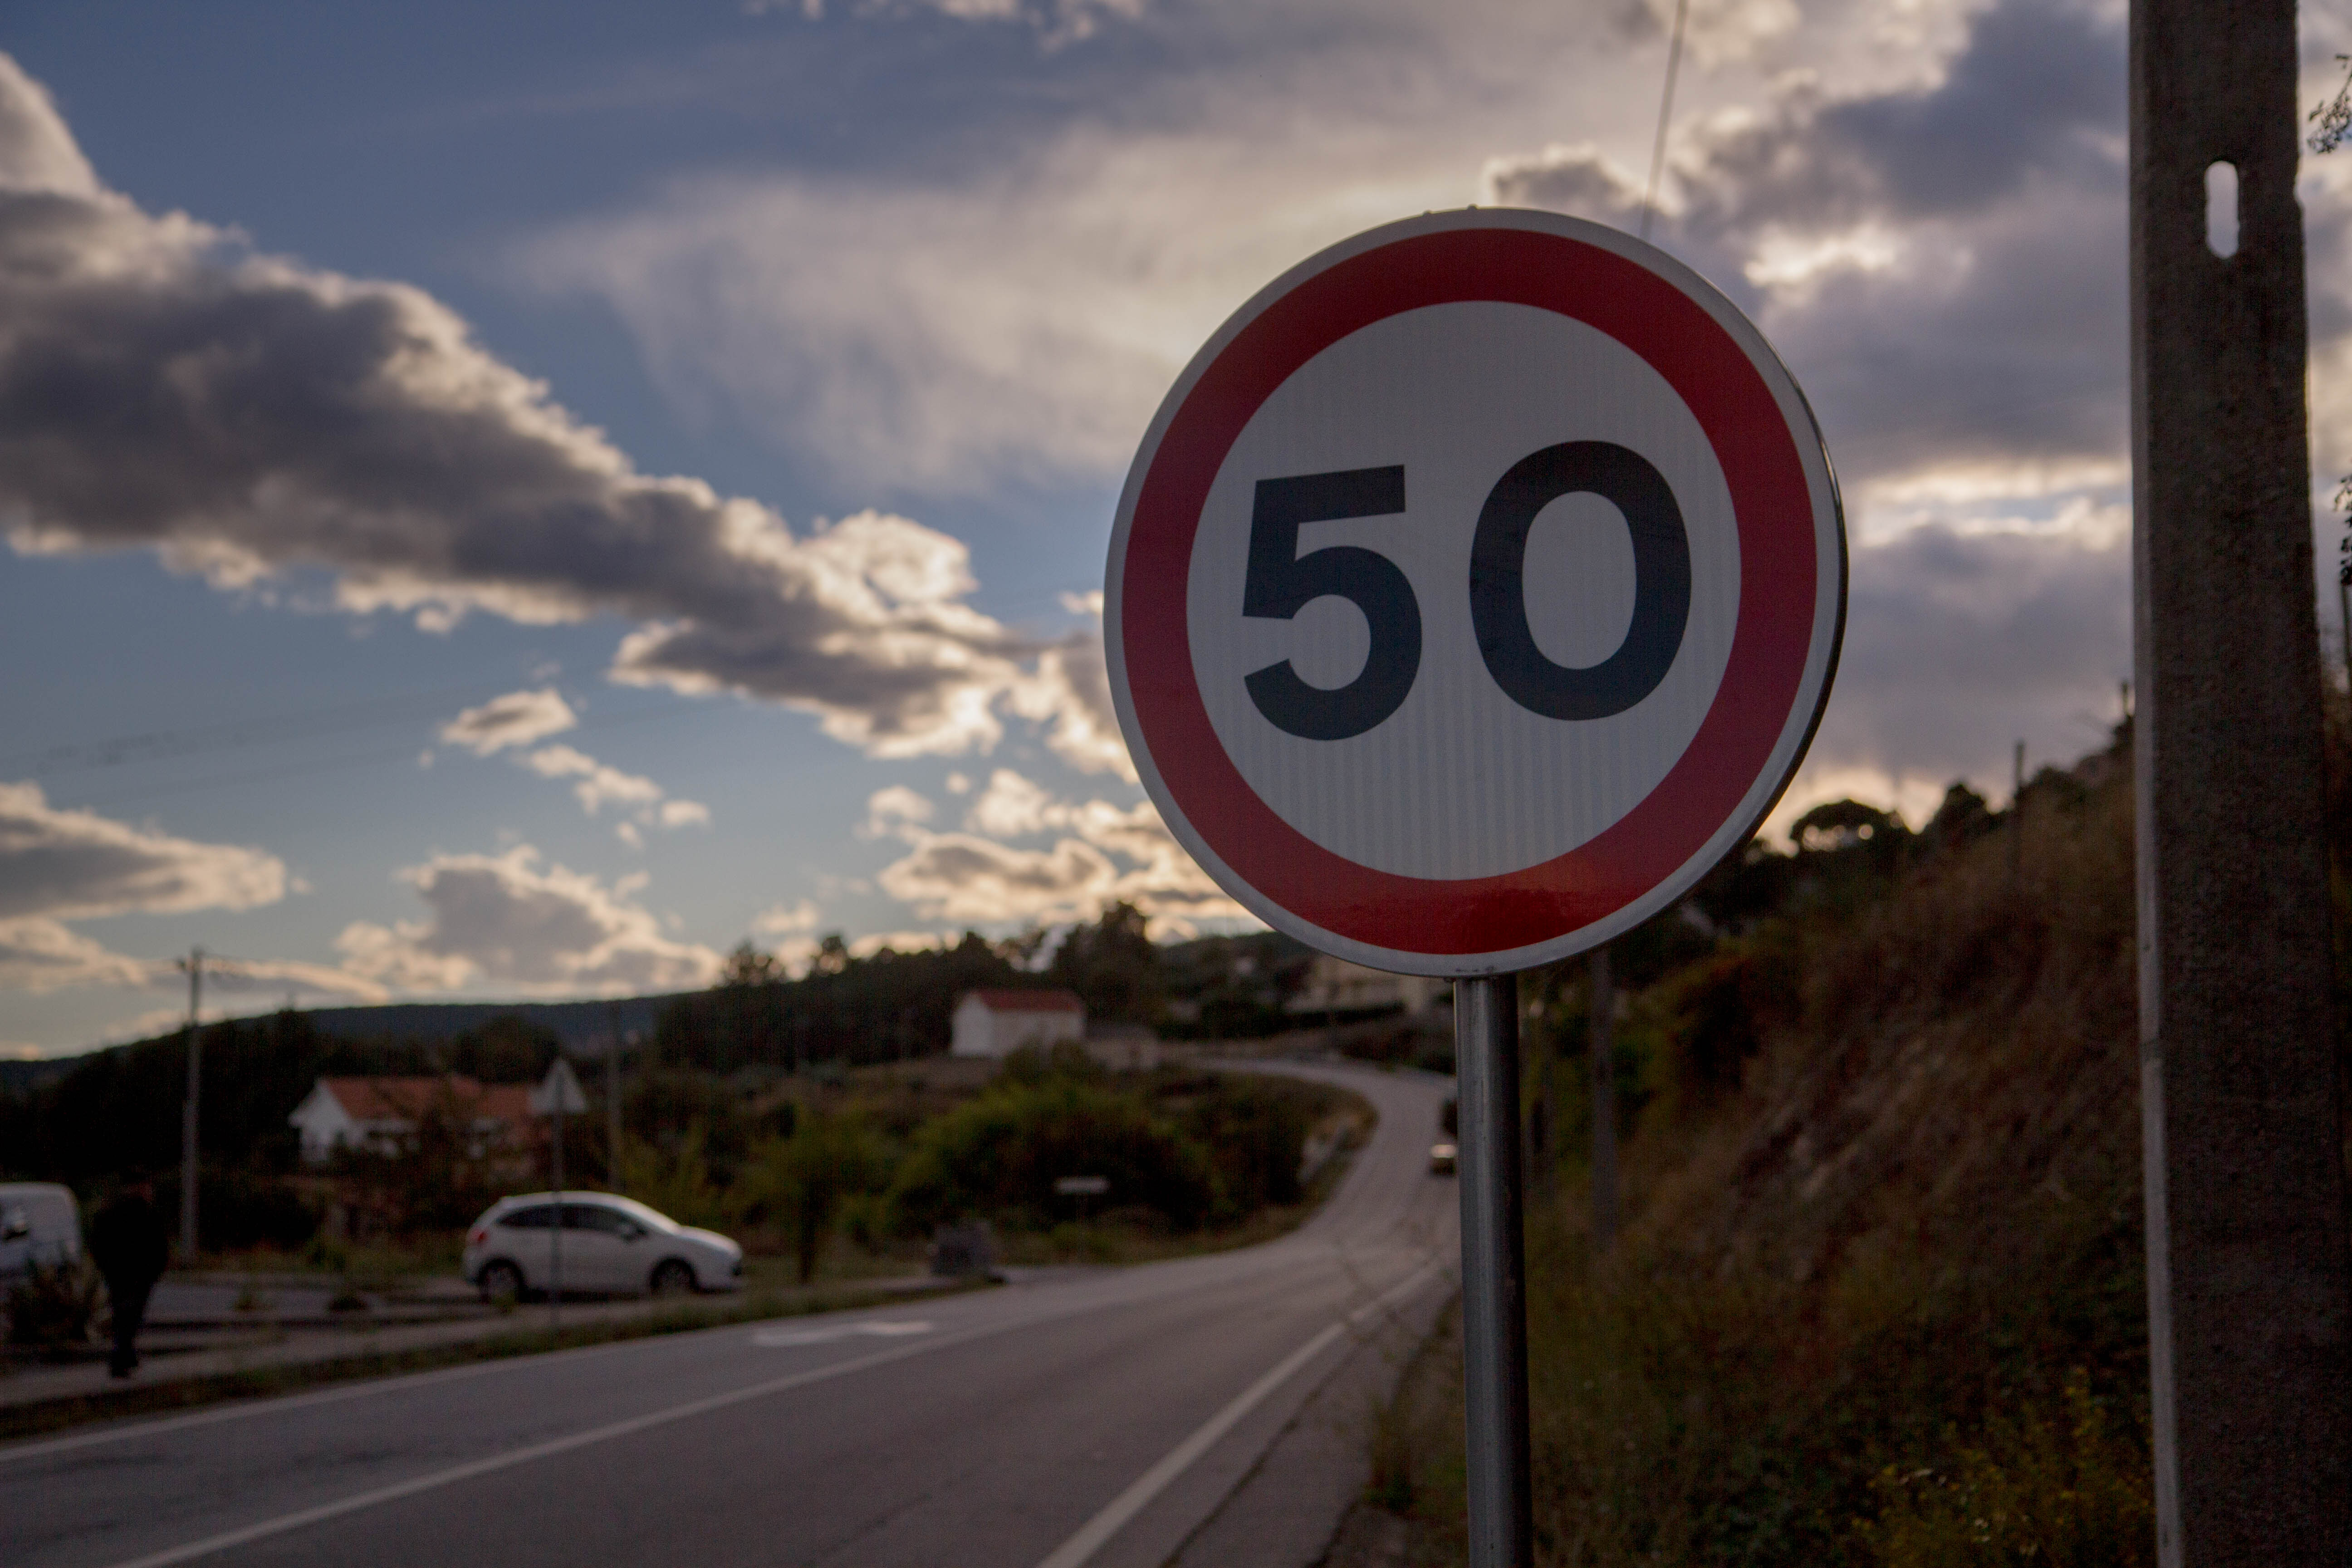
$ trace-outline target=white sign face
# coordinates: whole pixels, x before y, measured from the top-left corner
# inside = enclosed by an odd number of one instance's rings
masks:
[[[1828,463],[1801,395],[1752,327],[1693,273],[1615,231],[1545,214],[1471,210],[1389,226],[1319,255],[1269,288],[1220,331],[1168,397],[1130,473],[1113,538],[1105,617],[1115,700],[1143,779],[1173,831],[1240,902],[1317,947],[1380,968],[1453,975],[1507,972],[1593,946],[1665,907],[1754,829],[1794,771],[1829,686],[1843,616],[1844,539]]]

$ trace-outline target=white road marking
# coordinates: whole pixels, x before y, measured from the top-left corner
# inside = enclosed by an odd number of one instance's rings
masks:
[[[1141,1292],[1136,1297],[1082,1302],[979,1325],[936,1338],[919,1337],[844,1362],[808,1370],[436,1471],[111,1565],[115,1568],[165,1568],[412,1496],[777,1394],[967,1342],[1152,1298],[1160,1292]],[[1407,1283],[1416,1282],[1430,1270],[1425,1267]],[[1373,1308],[1360,1309],[1359,1318]]]
[[[930,1332],[934,1325],[927,1321],[876,1321],[799,1330],[764,1329],[752,1334],[752,1343],[764,1348],[782,1348],[820,1344],[855,1336],[893,1338]]]
[[[0,1448],[0,1464],[95,1446],[380,1394],[394,1394],[436,1384],[597,1357],[643,1347],[648,1342],[640,1338],[555,1352],[515,1354],[487,1362],[405,1375],[360,1379],[341,1386],[302,1394],[262,1396],[183,1415],[126,1425],[109,1426],[103,1429]]]
[[[1088,1307],[986,1324],[933,1340],[920,1340],[841,1363],[771,1380],[424,1475],[111,1565],[115,1568],[159,1568],[196,1559],[437,1489],[777,1394],[950,1346],[1088,1310]]]
[[[1411,1293],[1438,1271],[1426,1263],[1398,1286],[1330,1325],[1278,1363],[1154,1465],[1039,1564],[1037,1568],[1081,1568],[1120,1530],[1255,1407],[1348,1330]]]

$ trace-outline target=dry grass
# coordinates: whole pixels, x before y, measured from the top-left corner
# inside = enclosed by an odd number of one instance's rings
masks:
[[[1648,1101],[1624,1148],[1628,1225],[1613,1249],[1596,1258],[1583,1220],[1583,1169],[1564,1165],[1559,1198],[1529,1217],[1531,1390],[1538,1558],[1557,1564],[2137,1563],[2153,1560],[2147,1481],[2145,1319],[2140,1249],[2130,805],[2126,781],[2088,790],[2050,789],[2029,800],[2018,873],[2002,834],[1916,862],[1884,898],[1769,926],[1644,994],[1621,1033],[1639,1057]],[[1382,1465],[1416,1476],[1411,1511],[1423,1521],[1458,1520],[1457,1435],[1442,1435],[1429,1451]],[[1738,981],[1761,1046],[1726,1075],[1722,1010],[1694,1005]],[[1571,1133],[1581,1101],[1568,1095],[1561,1114]]]

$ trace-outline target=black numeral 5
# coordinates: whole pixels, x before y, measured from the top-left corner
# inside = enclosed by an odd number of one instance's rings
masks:
[[[1687,530],[1668,483],[1645,458],[1614,443],[1586,440],[1547,447],[1517,462],[1489,491],[1474,536],[1468,586],[1474,630],[1486,668],[1507,696],[1535,713],[1559,720],[1594,720],[1625,711],[1651,694],[1672,667],[1686,629],[1692,584]],[[1404,468],[1395,466],[1261,480],[1256,484],[1243,610],[1245,616],[1288,619],[1315,598],[1334,595],[1354,602],[1368,621],[1371,644],[1362,670],[1348,686],[1328,690],[1307,685],[1286,660],[1248,674],[1244,685],[1263,716],[1285,731],[1308,740],[1341,740],[1372,730],[1402,706],[1417,675],[1423,641],[1419,607],[1404,573],[1385,556],[1358,546],[1336,546],[1297,555],[1297,530],[1307,522],[1395,514],[1405,510]],[[1596,666],[1574,667],[1555,664],[1536,646],[1526,611],[1525,557],[1531,523],[1551,500],[1588,491],[1615,505],[1627,521],[1634,555],[1636,605],[1619,648]]]

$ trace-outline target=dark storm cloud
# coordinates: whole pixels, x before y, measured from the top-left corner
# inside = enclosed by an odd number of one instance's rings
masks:
[[[2132,669],[2128,548],[2120,537],[2099,548],[2070,540],[2016,535],[1963,536],[1932,526],[1855,555],[1845,647],[1833,698],[1815,745],[1826,759],[1942,781],[1969,774],[2025,736],[2038,752],[2071,758],[2098,746],[2121,714],[2118,684]]]
[[[2007,0],[1974,19],[1964,45],[1934,85],[1843,100],[1811,77],[1790,81],[1763,113],[1718,117],[1679,137],[1672,163],[1676,209],[1659,223],[1658,237],[1754,313],[1808,389],[1845,472],[1865,479],[1942,464],[2120,461],[2126,424],[2123,40],[2115,23],[2048,0]],[[1628,224],[1640,206],[1639,184],[1588,148],[1553,148],[1539,155],[1496,161],[1486,175],[1491,196]]]
[[[0,921],[26,917],[89,918],[132,912],[173,913],[208,908],[244,909],[276,902],[287,889],[286,868],[278,858],[259,849],[194,842],[109,819],[87,811],[53,808],[37,784],[0,784]]]
[[[963,605],[973,585],[962,543],[908,521],[868,512],[799,538],[763,506],[719,498],[698,479],[646,477],[532,382],[482,350],[451,310],[411,287],[355,280],[249,252],[232,237],[182,216],[153,216],[99,184],[38,86],[0,56],[0,523],[20,552],[155,548],[170,564],[234,587],[306,567],[331,574],[344,608],[410,611],[436,629],[474,610],[538,623],[611,615],[637,623],[615,667],[621,679],[692,689],[727,689],[814,710],[835,736],[885,755],[989,745],[1001,731],[994,708],[1018,687],[1035,708],[1043,647]]]

